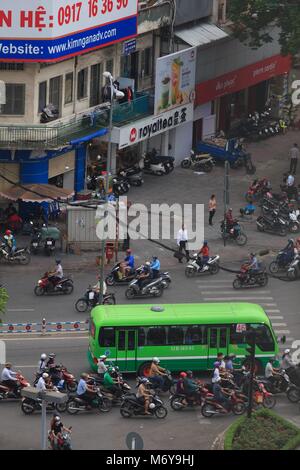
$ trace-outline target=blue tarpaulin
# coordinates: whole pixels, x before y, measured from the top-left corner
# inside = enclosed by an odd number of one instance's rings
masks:
[[[103,128],[103,129],[97,131],[93,133],[77,139],[70,141],[70,145],[79,145],[79,144],[87,142],[93,139],[94,138],[100,137],[105,135],[108,133],[108,129],[107,128]]]

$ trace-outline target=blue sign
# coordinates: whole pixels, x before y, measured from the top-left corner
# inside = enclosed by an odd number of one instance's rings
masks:
[[[117,21],[112,24],[108,24],[96,27],[87,31],[83,31],[64,37],[56,38],[52,40],[32,39],[30,41],[22,39],[0,39],[0,61],[6,60],[20,62],[50,62],[64,59],[103,47],[136,36],[137,32],[137,21],[135,16]]]
[[[132,53],[136,51],[136,39],[135,39],[128,41],[123,44],[123,55],[130,55]]]

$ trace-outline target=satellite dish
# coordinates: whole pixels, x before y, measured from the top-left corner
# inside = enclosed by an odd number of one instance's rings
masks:
[[[5,105],[6,103],[6,86],[4,81],[0,80],[0,105]]]

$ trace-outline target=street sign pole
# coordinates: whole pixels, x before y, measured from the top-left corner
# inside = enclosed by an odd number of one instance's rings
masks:
[[[224,198],[223,196],[224,202],[224,236],[223,238],[224,242],[224,246],[226,246],[226,239],[227,227],[226,214],[228,209],[229,203],[229,162],[225,160],[224,169]]]
[[[41,422],[42,428],[41,432],[42,440],[41,446],[42,450],[47,450],[47,412],[46,414],[47,408],[47,403],[43,398],[42,403],[42,420]]]
[[[249,336],[250,338],[251,351],[250,358],[250,368],[251,366],[250,373],[250,378],[248,394],[248,403],[247,418],[251,418],[252,413],[253,399],[253,382],[254,378],[255,362],[255,351],[256,335],[255,331],[252,331]]]

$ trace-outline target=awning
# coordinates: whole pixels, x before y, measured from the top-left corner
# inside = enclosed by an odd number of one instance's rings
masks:
[[[208,44],[212,42],[221,40],[230,36],[227,33],[215,25],[208,23],[202,23],[193,27],[179,29],[175,31],[175,36],[176,36],[191,46],[200,46]]]
[[[106,128],[104,128],[95,132],[82,137],[74,140],[70,141],[70,145],[78,145],[89,141],[95,138],[103,136],[107,134],[108,133],[108,129]]]
[[[69,189],[65,189],[59,188],[55,186],[46,184],[31,184],[27,185],[22,185],[22,188],[18,185],[13,186],[9,189],[1,191],[0,196],[13,201],[21,200],[25,202],[51,202],[55,199],[66,200],[70,198],[74,195],[74,191]]]

